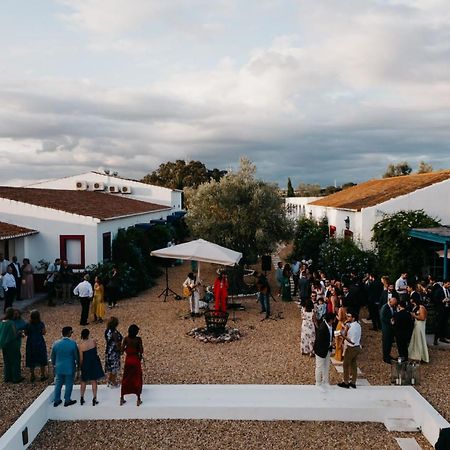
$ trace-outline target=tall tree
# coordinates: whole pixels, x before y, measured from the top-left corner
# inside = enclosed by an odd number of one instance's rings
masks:
[[[287,197],[294,197],[295,195],[295,194],[290,177],[288,177],[287,190]]]
[[[211,179],[218,180],[227,172],[216,168],[209,170],[206,167],[201,161],[190,161],[187,163],[183,160],[177,160],[174,162],[170,162],[162,163],[156,170],[142,178],[141,182],[162,186],[174,189],[179,189],[181,190],[186,187],[197,187],[201,184],[207,182]]]
[[[389,164],[387,168],[385,173],[383,174],[383,178],[387,178],[400,176],[409,175],[412,171],[412,169],[406,161],[405,161],[395,164]]]
[[[273,251],[276,243],[289,237],[290,224],[286,216],[283,202],[279,195],[277,186],[255,179],[256,168],[247,158],[241,158],[239,170],[227,174],[217,182],[213,180],[199,186],[197,190],[191,189],[187,190],[186,194],[189,211],[186,220],[194,237],[200,237],[243,253],[244,261],[250,262],[255,261],[257,256]]]
[[[433,169],[432,165],[423,161],[422,160],[419,164],[417,172],[419,174],[429,173],[433,171]]]

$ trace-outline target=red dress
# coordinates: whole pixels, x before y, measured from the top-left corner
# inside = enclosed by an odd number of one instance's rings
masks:
[[[213,289],[215,301],[215,310],[218,311],[227,312],[228,283],[227,278],[217,278],[214,283]]]
[[[141,362],[138,351],[137,349],[131,346],[127,346],[125,349],[126,356],[123,376],[121,388],[121,395],[133,394],[140,395],[142,391],[143,380],[142,373]]]

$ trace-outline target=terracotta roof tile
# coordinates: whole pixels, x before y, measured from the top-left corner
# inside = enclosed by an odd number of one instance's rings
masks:
[[[12,187],[0,186],[0,198],[4,198],[16,201],[66,212],[79,215],[97,218],[103,220],[111,219],[117,217],[171,209],[166,206],[156,204],[127,198],[117,195],[99,192],[28,188]]]
[[[2,240],[20,237],[38,233],[38,231],[19,226],[3,222],[0,222],[0,240]]]
[[[388,178],[371,180],[330,195],[310,203],[313,205],[358,210],[369,207],[374,206],[389,200],[415,191],[445,180],[450,179],[450,170],[434,172],[423,174],[417,174]]]

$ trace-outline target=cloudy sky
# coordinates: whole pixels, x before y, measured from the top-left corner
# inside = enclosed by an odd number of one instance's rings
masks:
[[[234,168],[242,154],[256,162],[259,177],[285,185],[289,175],[294,183],[317,182],[326,185],[379,177],[389,163],[407,160],[414,169],[422,159],[439,168],[450,168],[450,8],[447,0],[36,0],[1,0],[0,7],[0,147],[1,184],[18,184],[33,180],[69,175],[92,169],[111,168],[124,176],[140,178],[166,160],[199,159],[209,167]]]

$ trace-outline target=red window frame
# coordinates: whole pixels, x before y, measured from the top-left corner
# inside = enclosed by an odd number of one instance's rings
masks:
[[[67,260],[67,246],[66,244],[68,240],[76,240],[80,241],[81,256],[80,254],[81,264],[74,264],[68,263],[74,268],[85,268],[85,235],[60,235],[60,256],[62,260]]]

